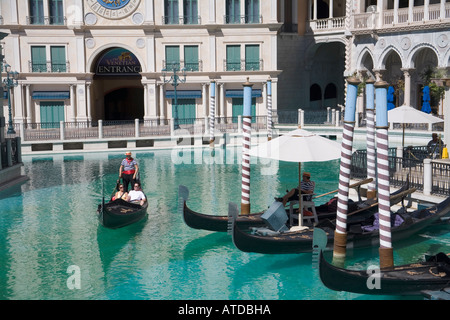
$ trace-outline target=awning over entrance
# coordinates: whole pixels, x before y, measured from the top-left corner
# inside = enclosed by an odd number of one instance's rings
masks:
[[[32,99],[45,100],[55,100],[59,99],[60,100],[69,99],[70,95],[69,91],[33,91],[32,95]]]
[[[202,94],[201,90],[177,90],[177,99],[190,98],[202,98]],[[173,90],[167,90],[166,93],[166,98],[171,99],[175,98],[175,91]]]
[[[225,96],[228,98],[243,98],[243,89],[238,89],[234,90],[226,90]],[[252,96],[253,98],[262,97],[262,93],[261,89],[252,89]]]

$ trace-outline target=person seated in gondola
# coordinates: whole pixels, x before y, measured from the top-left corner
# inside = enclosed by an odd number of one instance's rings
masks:
[[[311,196],[304,196],[303,199],[305,201],[311,201],[315,186],[315,182],[311,180],[311,174],[308,172],[304,172],[302,176],[302,180],[299,187],[295,188],[292,189],[288,192],[281,198],[276,198],[276,200],[282,202],[284,206],[285,206],[287,202],[295,200],[299,200],[299,193],[304,194],[311,194]]]
[[[122,183],[118,185],[118,189],[119,189],[112,198],[113,201],[118,199],[122,199],[126,201],[128,197],[128,193],[124,191],[124,186]]]
[[[139,182],[135,182],[134,185],[134,189],[129,192],[128,195],[127,201],[132,203],[136,203],[141,205],[142,206],[146,202],[146,198],[144,193],[142,192],[140,183]]]

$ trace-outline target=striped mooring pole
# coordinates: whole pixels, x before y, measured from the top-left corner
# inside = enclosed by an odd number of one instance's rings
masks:
[[[210,88],[210,113],[209,117],[210,125],[210,147],[214,147],[215,136],[214,131],[215,133],[215,85],[216,85],[215,81],[211,81]]]
[[[373,180],[368,185],[367,195],[367,199],[372,199],[376,197],[376,170],[375,147],[375,113],[374,100],[375,96],[374,91],[374,80],[370,79],[366,81],[365,91],[366,93],[366,112],[367,130],[366,134],[367,146],[367,178],[372,178]]]
[[[376,107],[377,151],[377,163],[378,185],[379,220],[380,230],[379,228],[380,244],[379,252],[380,260],[380,269],[384,269],[393,267],[393,252],[391,236],[390,201],[389,171],[388,150],[388,123],[387,100],[387,93],[388,83],[384,81],[379,81],[374,84],[376,96]]]
[[[347,219],[351,163],[354,128],[355,124],[355,117],[357,92],[360,81],[354,77],[347,78],[347,93],[344,120],[343,135],[341,149],[341,155],[339,179],[337,213],[335,237],[334,239],[333,262],[337,264],[342,265],[345,260],[346,255],[347,233]]]
[[[268,138],[269,142],[272,138],[272,81],[270,77],[269,78],[267,82],[267,122]]]
[[[250,213],[250,154],[249,156],[251,137],[251,119],[252,121],[251,112],[252,88],[253,84],[249,83],[249,77],[243,85],[244,89],[243,108],[243,136],[242,141],[243,145],[242,152],[242,178],[241,201],[241,214],[245,215]]]

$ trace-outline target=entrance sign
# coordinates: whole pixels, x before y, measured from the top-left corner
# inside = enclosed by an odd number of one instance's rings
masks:
[[[139,61],[133,53],[123,48],[114,48],[107,51],[99,60],[97,64],[96,71],[96,75],[138,75],[142,71],[141,66]]]
[[[136,10],[139,4],[140,0],[87,0],[88,4],[93,11],[100,16],[109,19],[120,19],[125,17],[129,15]]]

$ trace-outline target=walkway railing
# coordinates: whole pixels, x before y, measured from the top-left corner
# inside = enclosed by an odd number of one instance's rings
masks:
[[[409,178],[410,186],[424,192],[448,196],[450,193],[450,164],[436,162],[429,159],[429,155],[425,147],[405,147],[403,150],[404,157],[396,157],[396,148],[389,148],[389,167],[390,185],[400,187],[404,185]],[[358,150],[352,155],[351,177],[357,179],[363,179],[367,178],[367,161],[366,150]],[[430,165],[429,173],[426,173],[425,167]],[[431,179],[424,177],[428,174],[431,174]],[[426,184],[431,181],[431,185]]]
[[[19,136],[25,141],[73,140],[103,139],[110,138],[123,138],[161,136],[168,136],[184,134],[209,134],[209,120],[206,118],[177,119],[181,130],[175,130],[173,119],[135,120],[107,120],[89,121],[33,123],[13,124],[16,134],[8,135],[5,128],[5,136],[12,138]],[[297,124],[302,127],[306,125],[341,126],[343,113],[341,108],[329,108],[314,111],[310,110],[280,110],[273,112],[272,124],[287,125]],[[216,118],[214,131],[222,133],[239,133],[242,129],[242,116]],[[267,116],[253,116],[252,121],[252,129],[255,133],[267,129]],[[443,131],[442,122],[431,126],[420,124],[413,124],[408,126],[406,130]],[[357,113],[355,127],[365,127],[366,123],[363,113]],[[397,124],[393,128],[400,128]]]

